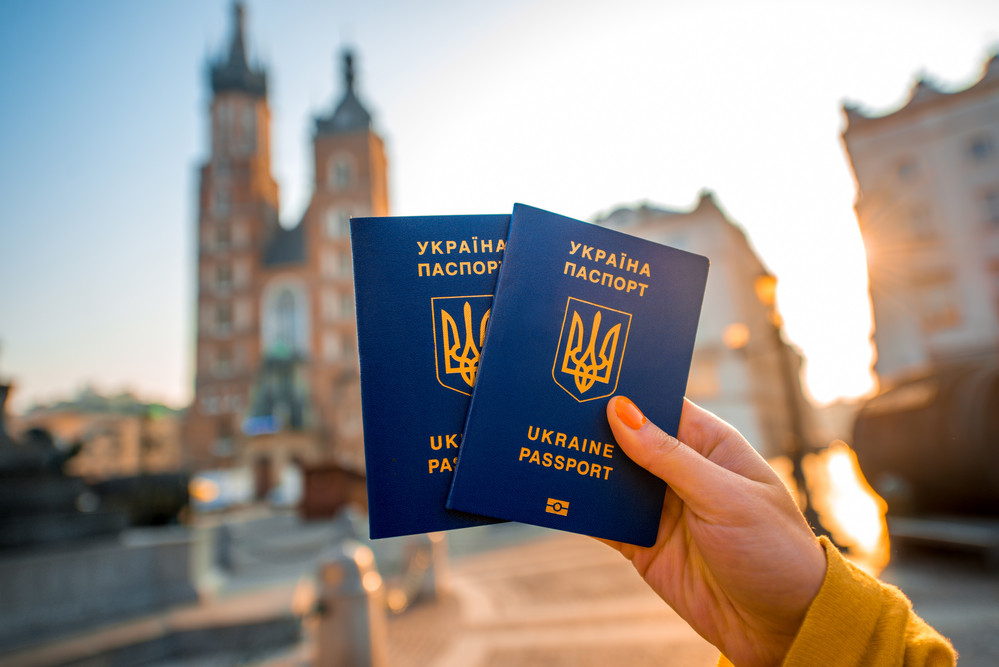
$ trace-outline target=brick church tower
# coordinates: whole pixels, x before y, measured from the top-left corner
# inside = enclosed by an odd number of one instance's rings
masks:
[[[341,58],[342,94],[330,113],[314,119],[314,188],[311,202],[298,224],[287,228],[278,223],[279,190],[270,170],[270,112],[267,99],[267,73],[247,60],[244,7],[234,6],[234,27],[228,50],[209,67],[212,96],[210,116],[211,153],[201,169],[198,223],[198,293],[195,398],[188,412],[185,443],[191,468],[244,467],[254,471],[258,496],[262,496],[291,462],[301,466],[332,465],[357,475],[364,471],[348,220],[351,216],[388,215],[387,164],[382,140],[373,130],[371,115],[356,95],[354,56],[346,51]]]

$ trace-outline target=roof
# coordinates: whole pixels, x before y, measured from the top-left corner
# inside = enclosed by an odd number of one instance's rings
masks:
[[[233,8],[234,14],[234,29],[227,60],[221,60],[212,66],[210,73],[213,92],[236,91],[260,98],[267,97],[267,81],[266,72],[261,68],[251,68],[247,61],[244,35],[245,27],[245,11],[242,3],[235,3]]]
[[[275,231],[263,249],[262,262],[265,267],[277,267],[304,263],[306,259],[304,225],[300,223],[290,229],[283,228],[279,225],[275,227]]]
[[[316,118],[316,136],[371,130],[372,122],[371,115],[358,98],[354,87],[355,75],[353,53],[346,49],[342,55],[342,63],[343,83],[345,91],[343,97],[330,116]]]
[[[844,103],[843,110],[847,120],[847,130],[871,123],[908,114],[935,103],[989,87],[999,83],[999,52],[990,58],[983,68],[983,73],[975,83],[963,89],[950,92],[941,89],[933,82],[924,77],[920,77],[913,86],[910,92],[908,100],[899,108],[889,113],[878,115],[865,112],[856,104]]]

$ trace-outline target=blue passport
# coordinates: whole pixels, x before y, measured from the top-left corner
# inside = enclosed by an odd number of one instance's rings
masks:
[[[631,461],[617,446],[606,419],[606,402],[616,393],[630,396],[652,421],[674,435],[679,422],[709,263],[704,257],[520,204],[514,208],[483,353],[465,427],[457,467],[447,501],[448,508],[646,546],[655,544],[666,484]]]
[[[461,435],[490,315],[492,298],[505,244],[510,215],[354,218],[350,223],[353,265],[370,536],[380,538],[496,523],[493,519],[444,508],[461,440]]]

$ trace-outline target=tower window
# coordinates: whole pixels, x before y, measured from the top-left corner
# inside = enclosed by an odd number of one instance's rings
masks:
[[[351,186],[353,178],[353,162],[348,156],[340,155],[332,158],[330,162],[328,179],[330,188],[335,191],[345,190]]]
[[[223,336],[227,335],[231,332],[232,322],[232,313],[229,304],[218,304],[216,308],[216,333]]]
[[[347,210],[334,208],[327,211],[324,223],[326,237],[332,239],[342,238],[349,235],[349,223],[350,215]]]
[[[225,264],[221,264],[216,267],[216,289],[219,291],[228,291],[232,285],[232,273],[230,267]]]
[[[228,224],[223,222],[218,224],[216,228],[215,240],[216,250],[225,250],[229,248],[231,242],[230,229]]]

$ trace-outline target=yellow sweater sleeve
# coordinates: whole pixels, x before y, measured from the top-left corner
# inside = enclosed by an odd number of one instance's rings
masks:
[[[848,562],[828,539],[820,538],[827,555],[827,572],[819,592],[806,614],[804,621],[783,663],[784,667],[811,667],[815,665],[826,665],[832,667],[948,667],[956,664],[956,653],[950,643],[915,614],[909,601],[901,591],[866,574]],[[732,665],[722,656],[719,666]]]

